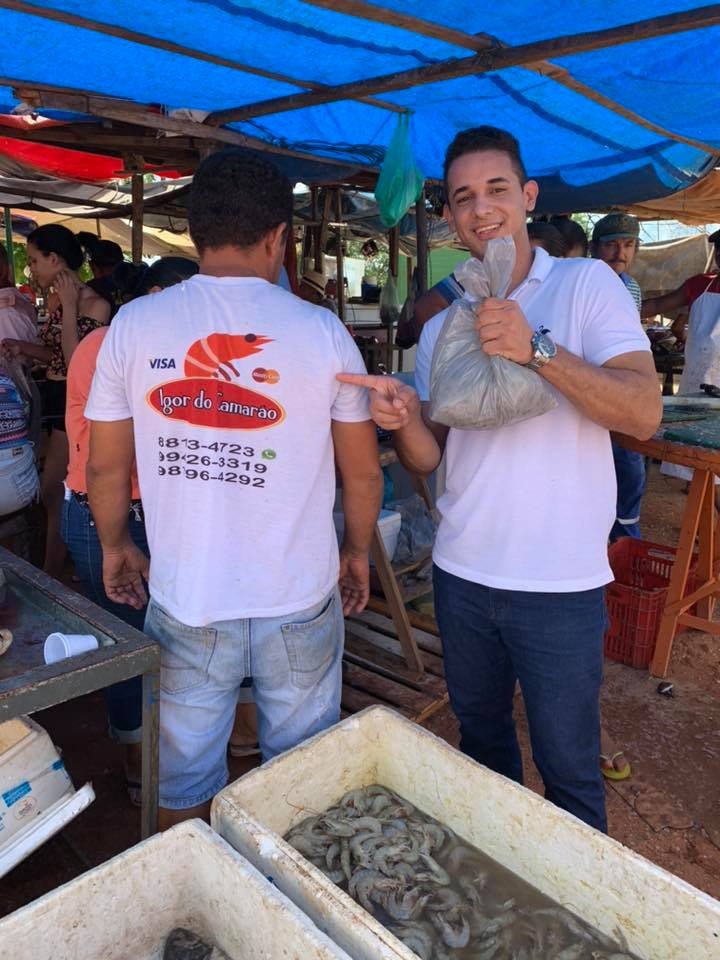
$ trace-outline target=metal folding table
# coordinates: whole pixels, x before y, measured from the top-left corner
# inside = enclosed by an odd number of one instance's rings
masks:
[[[157,831],[158,801],[159,684],[160,650],[153,640],[101,609],[93,603],[6,550],[0,548],[0,565],[8,581],[7,598],[0,608],[0,625],[13,631],[14,639],[8,651],[0,657],[0,722],[50,707],[133,677],[142,676],[142,796],[141,827],[143,839]],[[49,665],[45,665],[43,649],[46,636],[53,631],[94,634],[101,644],[97,650]]]

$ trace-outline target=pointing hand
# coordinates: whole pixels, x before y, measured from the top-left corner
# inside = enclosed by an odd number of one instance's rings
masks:
[[[380,428],[391,431],[397,430],[408,425],[412,419],[420,416],[420,401],[416,391],[401,381],[389,376],[350,374],[341,373],[336,376],[339,381],[367,388],[371,391],[370,402],[371,417]]]

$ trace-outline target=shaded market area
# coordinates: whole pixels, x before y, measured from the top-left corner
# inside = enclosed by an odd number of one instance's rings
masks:
[[[720,944],[720,498],[720,126],[720,7],[663,0],[543,8],[518,0],[494,7],[450,0],[428,10],[403,0],[184,0],[163,5],[0,1],[0,241],[0,942],[19,960],[89,958],[421,960],[710,960]],[[508,410],[491,394],[509,369]],[[466,358],[453,353],[464,310]],[[534,410],[520,410],[528,383],[536,390]],[[491,335],[488,309],[509,310]]]

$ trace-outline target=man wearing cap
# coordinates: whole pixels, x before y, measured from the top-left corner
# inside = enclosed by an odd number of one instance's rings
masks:
[[[612,213],[599,220],[594,226],[591,243],[591,256],[607,263],[620,277],[640,310],[642,299],[640,285],[627,272],[632,266],[639,244],[639,222],[636,217],[621,213]]]
[[[593,258],[604,261],[620,278],[640,311],[642,300],[640,285],[627,272],[632,265],[639,245],[639,222],[636,217],[621,213],[612,213],[598,220],[593,230],[591,242],[591,254]],[[644,459],[642,455],[628,450],[613,442],[613,453],[617,484],[616,519],[610,534],[611,543],[624,536],[640,538],[640,508],[646,480]]]

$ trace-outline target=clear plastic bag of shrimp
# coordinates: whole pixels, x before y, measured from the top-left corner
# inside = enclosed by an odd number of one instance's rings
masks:
[[[472,258],[455,271],[455,276],[465,289],[466,297],[455,301],[450,307],[433,352],[430,381],[430,415],[433,421],[458,429],[488,429],[507,425],[544,414],[556,406],[557,402],[549,387],[535,371],[505,358],[488,356],[484,351],[475,326],[477,305],[489,296],[502,297],[507,291],[515,261],[515,246],[511,237],[489,240],[483,262]]]

